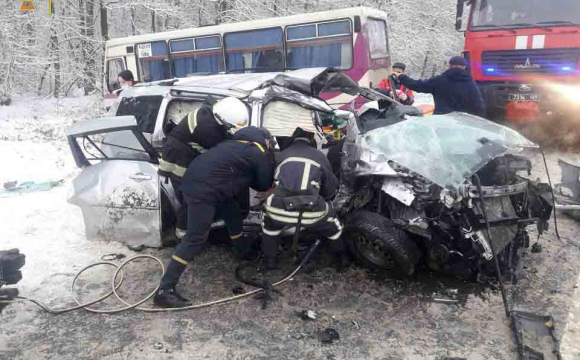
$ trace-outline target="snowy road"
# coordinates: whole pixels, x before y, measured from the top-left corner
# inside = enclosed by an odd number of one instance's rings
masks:
[[[496,359],[515,359],[515,345],[508,321],[504,318],[501,297],[497,291],[425,274],[409,281],[381,280],[359,268],[338,274],[331,269],[319,266],[306,273],[302,273],[280,288],[286,294],[265,310],[260,310],[259,302],[251,298],[202,310],[164,314],[148,314],[134,311],[110,316],[93,314],[82,311],[56,316],[43,313],[31,304],[10,305],[0,317],[0,359],[28,360],[45,359],[421,359],[467,358],[471,360]],[[17,285],[22,295],[42,299],[54,308],[73,305],[69,292],[70,283],[77,271],[108,253],[134,254],[118,243],[86,242],[80,210],[66,202],[68,187],[76,171],[61,129],[89,106],[84,102],[76,103],[74,112],[57,118],[53,103],[46,101],[45,113],[22,111],[20,116],[10,113],[10,122],[0,111],[0,152],[4,156],[1,180],[65,180],[64,184],[49,191],[0,197],[0,248],[18,247],[27,257],[23,281]],[[527,270],[519,283],[509,287],[509,301],[515,307],[551,312],[556,319],[557,336],[563,339],[562,349],[565,359],[580,359],[580,248],[573,244],[580,229],[580,224],[563,215],[558,223],[562,240],[555,238],[553,227],[542,240],[544,251],[540,254],[529,254],[524,258]],[[229,253],[222,248],[214,248],[199,257],[183,277],[182,290],[197,302],[229,296],[237,283],[233,277],[234,264]],[[160,274],[153,263],[144,262],[130,266],[121,293],[132,301],[152,290]],[[110,269],[94,269],[78,283],[82,299],[87,300],[108,291]],[[433,292],[458,288],[460,303],[448,305],[425,301]],[[322,345],[316,336],[318,329],[333,328],[340,332],[341,342],[331,345]],[[578,155],[549,152],[548,159],[553,180],[559,179],[558,158]],[[317,321],[304,322],[293,312],[310,308],[319,314]],[[544,178],[539,155],[534,154],[534,177]],[[147,252],[167,262],[171,254],[171,249]],[[110,308],[120,305],[109,299],[106,304]],[[46,123],[57,130],[48,132]],[[155,348],[156,343],[164,344],[162,349]]]

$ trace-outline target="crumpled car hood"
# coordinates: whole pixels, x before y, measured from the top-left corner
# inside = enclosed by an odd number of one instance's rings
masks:
[[[538,146],[524,137],[516,131],[481,118],[463,113],[453,113],[444,115],[436,115],[428,117],[411,117],[407,120],[393,125],[376,129],[361,135],[360,144],[362,151],[361,156],[368,150],[377,161],[384,162],[393,161],[421,175],[446,189],[457,190],[464,181],[496,157],[511,151],[518,151],[524,148],[534,148]]]

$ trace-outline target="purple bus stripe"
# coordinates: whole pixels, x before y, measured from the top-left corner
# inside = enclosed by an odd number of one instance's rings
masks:
[[[355,42],[353,53],[354,57],[354,61],[353,68],[345,72],[346,75],[350,77],[353,81],[359,82],[367,72],[369,68],[369,52],[368,42],[366,38],[363,29],[358,34],[357,38]]]
[[[354,45],[353,54],[353,66],[351,69],[343,72],[354,81],[359,82],[365,75],[369,68],[368,42],[366,38],[363,29],[358,34],[358,35]],[[326,92],[319,95],[322,99],[327,100],[332,99],[341,95],[341,93],[335,92]],[[359,100],[357,100],[357,108],[363,104],[359,104]],[[348,105],[344,105],[339,108],[344,108]]]

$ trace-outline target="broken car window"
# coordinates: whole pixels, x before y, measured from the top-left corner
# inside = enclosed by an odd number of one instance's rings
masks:
[[[85,154],[86,158],[93,164],[105,160],[137,160],[148,161],[150,158],[148,154],[139,143],[132,131],[126,130],[102,134],[88,135],[76,138],[76,140]]]
[[[163,98],[162,96],[157,95],[155,96],[150,96],[128,97],[123,98],[118,105],[116,116],[132,115],[137,119],[138,128],[141,132],[150,133],[154,132],[157,117]]]

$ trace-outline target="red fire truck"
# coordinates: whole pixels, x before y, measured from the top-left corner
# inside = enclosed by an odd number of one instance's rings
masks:
[[[466,27],[464,56],[470,64],[470,72],[482,92],[490,118],[505,117],[512,120],[525,120],[551,114],[557,114],[580,104],[580,0],[458,0],[456,29],[461,30],[465,4],[469,5],[468,23]]]

